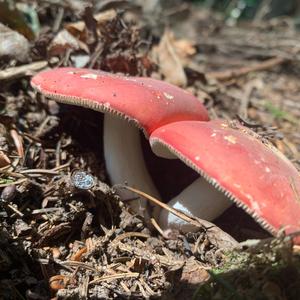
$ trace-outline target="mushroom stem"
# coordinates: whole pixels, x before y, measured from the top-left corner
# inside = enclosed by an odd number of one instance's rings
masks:
[[[150,176],[146,167],[142,151],[139,129],[134,125],[124,121],[115,116],[108,114],[104,114],[104,154],[107,170],[112,184],[128,183],[128,185],[139,189],[148,194],[157,198],[161,198]],[[212,220],[217,217],[230,206],[231,203],[225,195],[217,190],[210,184],[205,179],[199,178],[168,203],[172,207],[180,210],[190,215],[208,220]],[[178,224],[181,230],[187,230],[191,231],[190,225],[180,220],[167,211],[163,210],[160,214],[159,220],[160,224],[164,229],[168,228],[170,224]],[[146,199],[139,198],[131,201],[131,207],[136,213],[148,217],[147,204]],[[127,190],[119,190],[118,193],[122,199],[134,199],[138,196]],[[154,210],[156,216],[158,214],[157,210]]]
[[[121,184],[126,182],[131,186],[137,188],[150,195],[159,198],[159,194],[148,172],[145,164],[141,146],[140,133],[139,129],[134,125],[109,114],[104,114],[104,131],[103,135],[104,153],[106,168],[112,184]],[[123,199],[137,199],[130,202],[132,210],[137,213],[146,217],[148,217],[147,204],[146,200],[139,197],[138,200],[136,195],[127,190],[120,190],[116,193]]]
[[[211,184],[202,177],[196,180],[168,203],[168,205],[185,213],[191,216],[201,218],[209,221],[213,220],[224,212],[228,208],[233,204],[224,193],[218,190]],[[172,214],[166,210],[162,210],[159,217],[159,224],[162,229],[173,228],[179,229],[184,232],[191,232],[196,230],[197,228]]]

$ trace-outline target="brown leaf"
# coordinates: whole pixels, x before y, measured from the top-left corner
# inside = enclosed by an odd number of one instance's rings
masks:
[[[231,250],[235,248],[238,248],[239,246],[238,242],[230,235],[218,227],[214,225],[212,226],[207,226],[207,231],[206,233],[208,237],[210,243],[214,245],[215,247],[226,250]]]
[[[202,267],[201,267],[199,263],[192,258],[188,260],[183,268],[182,273],[180,280],[180,281],[184,281],[191,285],[198,285],[208,280],[210,276],[208,272]]]
[[[82,248],[72,255],[70,259],[72,261],[80,261],[83,254],[85,254],[87,251],[87,247],[84,247]]]
[[[66,30],[61,30],[55,37],[49,46],[48,50],[50,55],[50,56],[57,55],[61,55],[65,53],[67,49],[71,49],[76,50],[80,49],[79,41],[72,35]]]
[[[81,41],[86,42],[87,38],[87,30],[85,22],[81,21],[77,22],[75,22],[65,25],[65,29],[71,34],[76,37]],[[101,26],[100,25],[109,21],[113,20],[116,16],[117,15],[115,10],[107,10],[107,11],[99,13],[93,16],[97,23],[97,26]]]
[[[158,46],[154,48],[152,53],[157,64],[158,64],[160,71],[164,76],[166,81],[170,83],[174,84],[178,86],[186,86],[187,82],[187,78],[185,73],[183,67],[182,63],[176,51],[176,47],[174,44],[174,40],[170,31],[166,30]]]
[[[173,42],[177,53],[179,57],[183,59],[193,55],[196,54],[196,49],[194,44],[192,41],[185,39],[174,40],[174,37],[173,39],[174,41]]]

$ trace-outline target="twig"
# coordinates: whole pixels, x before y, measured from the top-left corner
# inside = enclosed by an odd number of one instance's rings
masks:
[[[276,66],[282,64],[287,61],[285,58],[276,57],[267,60],[260,63],[258,63],[248,67],[243,67],[235,69],[228,70],[215,72],[210,72],[206,74],[208,78],[209,77],[218,80],[222,81],[223,80],[227,80],[245,75],[251,72],[267,70]]]
[[[163,231],[154,218],[150,218],[150,221],[156,230],[164,237],[165,235]]]
[[[34,135],[34,138],[40,138],[44,133],[45,128],[48,122],[52,120],[56,120],[59,119],[55,116],[47,116],[37,129]]]
[[[116,274],[113,275],[103,276],[95,279],[89,282],[89,285],[99,283],[102,281],[105,281],[119,279],[136,278],[140,275],[138,272],[130,272],[126,273]]]
[[[36,62],[25,65],[9,68],[0,71],[0,81],[3,80],[9,80],[26,76],[32,75],[32,74],[45,68],[49,65],[47,61],[38,61],[40,62]]]
[[[6,187],[12,185],[17,185],[22,183],[28,180],[27,178],[23,178],[21,179],[20,179],[14,182],[0,184],[0,188]]]
[[[58,172],[53,170],[54,169],[25,169],[27,170],[22,170],[18,172],[21,174],[29,174],[27,175],[35,174],[39,174],[52,175],[56,175],[60,174]]]
[[[15,213],[21,217],[22,217],[25,215],[13,206],[9,204],[7,204],[5,205],[9,208]]]
[[[244,126],[249,128],[258,129],[256,128],[260,128],[263,126],[260,124],[254,124],[250,123],[243,118],[241,116],[237,114],[236,117],[239,122]]]
[[[54,171],[58,171],[61,170],[70,166],[73,160],[73,158],[71,158],[68,162],[62,165],[56,167],[50,170]]]
[[[116,244],[122,240],[123,239],[131,237],[139,237],[146,238],[146,239],[151,237],[147,234],[146,234],[139,232],[127,232],[117,236],[111,243],[111,245]]]

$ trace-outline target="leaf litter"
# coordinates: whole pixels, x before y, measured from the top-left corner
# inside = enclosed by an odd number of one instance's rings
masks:
[[[101,151],[101,114],[57,104],[33,92],[29,84],[30,76],[47,67],[70,66],[87,67],[141,76],[149,76],[184,86],[204,101],[212,117],[236,118],[268,139],[297,164],[299,160],[300,141],[297,103],[299,93],[298,74],[299,56],[298,35],[289,24],[276,20],[258,24],[244,25],[239,28],[226,26],[219,17],[205,10],[194,9],[191,5],[178,5],[177,10],[167,1],[157,1],[157,6],[133,1],[108,1],[92,6],[89,1],[70,1],[66,4],[55,1],[32,1],[36,6],[27,4],[26,10],[33,17],[29,28],[28,23],[12,29],[12,38],[24,33],[31,44],[30,51],[15,51],[7,58],[8,48],[0,52],[0,152],[0,299],[52,299],[167,298],[191,299],[193,293],[195,298],[222,299],[228,294],[235,299],[255,297],[254,291],[263,291],[261,299],[272,299],[275,290],[279,299],[297,299],[292,297],[299,290],[298,277],[299,252],[287,237],[270,238],[252,246],[246,245],[233,252],[236,242],[218,227],[200,220],[199,232],[185,235],[175,231],[160,232],[155,223],[147,224],[143,218],[132,214],[126,202],[122,202],[109,185]],[[149,167],[165,199],[169,199],[196,176],[181,164],[165,162],[157,158],[150,157]],[[244,213],[234,207],[216,221],[217,225],[240,241],[250,238],[265,238],[270,237]],[[273,271],[281,266],[296,279],[283,284],[276,279]],[[39,34],[33,42],[32,33],[39,27]],[[250,287],[245,288],[245,282],[251,282]],[[146,148],[145,156],[151,156]],[[21,15],[20,24],[25,21]]]

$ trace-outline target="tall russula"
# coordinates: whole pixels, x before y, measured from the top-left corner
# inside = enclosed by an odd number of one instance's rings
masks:
[[[104,150],[106,165],[112,184],[126,183],[156,197],[160,197],[145,166],[141,149],[138,127],[142,129],[147,138],[155,129],[167,124],[184,120],[193,120],[208,121],[208,114],[201,102],[191,94],[177,87],[167,83],[149,78],[140,78],[120,76],[104,72],[86,69],[68,68],[59,68],[42,72],[33,77],[31,83],[34,88],[46,96],[59,102],[88,108],[105,113],[104,124]],[[210,219],[222,213],[228,205],[227,199],[222,198],[215,206],[214,213]],[[137,212],[145,215],[146,201],[131,201],[133,209]],[[191,196],[198,198],[198,193],[190,194],[190,188],[180,194],[184,198]],[[122,192],[121,197],[125,198],[131,196]],[[169,151],[162,155],[171,158]]]
[[[150,142],[153,150],[160,156],[165,156],[166,149],[200,174],[213,186],[246,211],[263,227],[273,234],[277,234],[281,228],[289,234],[300,230],[300,181],[299,172],[287,158],[267,141],[260,137],[252,131],[236,122],[228,122],[220,120],[206,122],[188,121],[178,122],[162,126],[153,132],[150,137]],[[172,207],[179,207],[186,212],[197,217],[206,217],[202,215],[204,202],[183,198],[169,203]],[[164,228],[175,227],[186,231],[193,229],[166,211],[162,211],[159,219],[160,225]],[[208,190],[209,184],[205,184],[203,193],[198,191],[200,200]],[[205,205],[215,206],[214,199],[209,199]],[[296,240],[299,244],[300,239]]]

